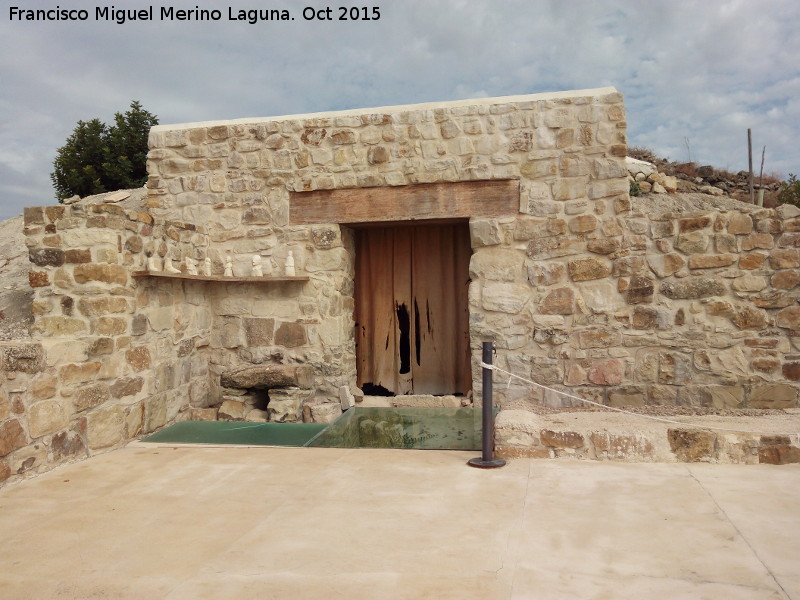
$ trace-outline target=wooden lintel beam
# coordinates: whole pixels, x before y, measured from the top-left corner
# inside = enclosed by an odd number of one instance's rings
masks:
[[[290,198],[290,225],[346,223],[360,223],[453,218],[515,216],[519,210],[519,180],[489,181],[460,182],[329,190],[320,190],[308,192],[292,192]]]

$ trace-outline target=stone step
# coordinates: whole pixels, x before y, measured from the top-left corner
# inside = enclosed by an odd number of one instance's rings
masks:
[[[788,409],[782,413],[773,413],[752,417],[705,415],[668,417],[681,424],[657,421],[637,415],[588,411],[539,414],[524,410],[503,410],[498,414],[495,424],[495,448],[498,457],[509,459],[518,457],[583,459],[592,460],[615,460],[627,462],[707,462],[711,463],[774,464],[800,463],[800,409]],[[743,431],[718,430],[713,427]],[[697,424],[704,428],[688,425]]]

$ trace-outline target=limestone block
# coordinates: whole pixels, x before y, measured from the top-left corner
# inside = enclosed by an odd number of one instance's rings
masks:
[[[145,346],[138,346],[127,349],[125,353],[126,360],[135,371],[142,371],[150,368],[151,364],[151,357],[149,349]]]
[[[668,439],[672,452],[675,453],[677,459],[682,462],[705,462],[710,461],[713,457],[716,445],[716,436],[713,432],[693,429],[668,429]]]
[[[578,344],[580,348],[588,349],[593,348],[608,348],[613,346],[617,346],[621,344],[621,337],[619,332],[611,331],[585,331],[578,334]]]
[[[755,386],[752,389],[747,402],[747,406],[751,408],[794,408],[798,406],[798,393],[800,389],[795,385],[783,383],[769,383]]]
[[[265,346],[272,345],[275,321],[274,319],[264,318],[245,318],[243,321],[247,346]]]
[[[528,279],[531,284],[535,286],[543,285],[547,286],[555,284],[564,280],[566,276],[566,268],[564,264],[555,262],[543,263],[538,262],[531,264],[528,268]]]
[[[796,249],[774,249],[769,254],[769,258],[770,266],[774,269],[787,269],[800,267],[800,250]]]
[[[557,314],[562,315],[573,314],[574,310],[575,296],[574,291],[570,288],[565,287],[551,290],[542,300],[537,307],[540,314]]]
[[[681,281],[673,282],[663,282],[660,289],[661,293],[665,296],[671,299],[696,299],[713,296],[720,296],[725,294],[726,290],[724,284],[714,278],[698,277],[692,277]]]
[[[63,337],[72,336],[89,330],[86,322],[81,319],[63,316],[45,316],[37,319],[31,328],[33,331],[42,333],[44,335],[52,337]]]
[[[144,381],[142,377],[124,377],[116,380],[114,383],[110,385],[109,389],[111,396],[117,399],[136,395],[143,389]]]
[[[81,383],[93,380],[100,370],[102,363],[98,361],[91,361],[80,364],[69,364],[62,366],[59,370],[59,375],[62,385],[68,385],[76,383]]]
[[[351,408],[355,405],[355,399],[353,395],[348,386],[340,386],[339,391],[339,397],[341,405],[342,411],[345,411]]]
[[[750,234],[753,229],[753,223],[752,219],[749,215],[734,211],[730,213],[727,226],[728,233],[737,235]]]
[[[585,215],[580,215],[575,217],[569,221],[569,228],[572,233],[585,233],[593,231],[597,228],[598,224],[597,218],[591,214],[587,214]]]
[[[128,277],[126,268],[120,265],[108,264],[90,264],[79,264],[74,267],[74,274],[75,282],[82,284],[92,282],[99,282],[113,284],[126,285]]]
[[[553,236],[555,237],[538,238],[529,242],[527,246],[526,253],[529,258],[536,259],[540,259],[555,258],[578,254],[582,243],[580,240],[573,239],[566,236]]]
[[[790,290],[800,284],[800,272],[794,270],[784,270],[772,276],[770,283],[774,288]]]
[[[17,419],[11,419],[0,424],[0,457],[5,456],[11,452],[20,448],[27,444],[27,438],[22,427]]]
[[[619,385],[623,381],[625,369],[624,363],[618,359],[609,359],[595,362],[591,365],[587,371],[588,380],[593,383],[599,385]]]
[[[557,180],[553,185],[553,199],[557,201],[563,201],[586,197],[587,193],[587,188],[584,176],[574,178],[562,178]]]
[[[555,448],[567,448],[576,449],[584,447],[585,443],[585,439],[580,433],[569,431],[554,431],[545,429],[540,431],[540,440],[541,444],[547,446]]]
[[[644,406],[646,404],[645,395],[642,389],[635,386],[629,387],[620,387],[609,391],[608,397],[609,399],[609,406],[618,407]]]
[[[742,244],[742,251],[748,251],[756,249],[772,249],[774,246],[774,239],[772,235],[767,233],[753,233],[744,238]]]
[[[637,275],[635,275],[630,278],[626,292],[626,302],[629,304],[636,304],[652,302],[654,290],[654,285],[651,279]]]
[[[308,337],[304,326],[300,323],[296,323],[283,322],[275,331],[275,336],[274,341],[275,345],[283,346],[289,348],[302,346],[308,343]]]
[[[792,295],[776,290],[767,290],[751,296],[749,298],[755,305],[761,308],[782,308],[787,307],[795,303],[796,299]]]
[[[776,316],[776,325],[779,327],[796,331],[800,331],[800,306],[790,306],[778,312]]]
[[[777,444],[758,447],[758,456],[760,464],[771,464],[775,465],[792,464],[800,463],[800,448],[787,444]]]
[[[585,281],[606,278],[611,274],[611,265],[606,261],[596,258],[586,258],[573,260],[568,263],[568,271],[573,281]]]
[[[531,295],[531,290],[527,285],[523,285],[510,283],[501,283],[489,282],[484,286],[481,300],[483,309],[488,310],[502,312],[512,314],[518,313],[530,299]]]
[[[111,396],[109,384],[102,382],[81,386],[73,396],[73,407],[76,412],[80,412],[100,405],[109,400]]]
[[[707,249],[709,245],[709,236],[700,231],[690,231],[690,232],[679,235],[675,243],[675,248],[687,254],[691,254],[704,253]]]
[[[579,292],[585,308],[596,314],[608,313],[619,309],[623,304],[621,297],[615,286],[606,280],[583,283],[580,287]]]
[[[64,459],[76,456],[86,456],[86,447],[80,434],[75,431],[64,431],[53,436],[51,442],[50,447],[54,461],[58,462]]]
[[[732,290],[743,292],[757,292],[763,290],[767,285],[767,281],[765,277],[748,274],[745,274],[733,280],[732,285]]]
[[[87,432],[86,436],[89,448],[94,449],[106,448],[120,442],[124,439],[126,422],[124,408],[120,406],[109,406],[99,408],[88,415],[87,420]]]
[[[736,254],[738,251],[738,244],[736,236],[728,233],[716,233],[714,236],[714,240],[716,251],[720,253],[731,253]]]
[[[632,322],[634,329],[655,329],[658,323],[658,310],[653,307],[647,307],[637,306],[634,311]]]
[[[322,404],[314,404],[310,405],[313,422],[318,423],[331,423],[337,419],[341,414],[341,406],[337,403],[326,403]]]
[[[599,239],[589,240],[587,243],[587,251],[598,254],[607,255],[617,251],[621,245],[619,238],[603,238]]]
[[[69,340],[49,339],[43,339],[41,343],[45,353],[47,366],[51,367],[66,363],[79,363],[88,360],[87,345],[74,339]]]
[[[700,254],[689,256],[688,265],[690,269],[695,269],[718,268],[732,265],[736,260],[736,255],[732,254],[706,255]]]
[[[310,365],[257,365],[234,371],[223,373],[220,380],[222,386],[233,388],[258,389],[271,389],[281,387],[298,387],[308,389],[313,385],[313,371]]]
[[[190,420],[197,421],[214,421],[218,420],[218,408],[191,408],[190,411]]]
[[[44,369],[45,364],[44,350],[41,344],[35,343],[26,343],[13,342],[0,344],[0,370],[9,372],[36,373]]]
[[[268,420],[271,422],[301,422],[304,403],[313,395],[313,391],[296,388],[282,388],[269,390],[269,401],[267,405]]]
[[[244,420],[245,412],[245,406],[244,402],[230,398],[223,401],[218,410],[218,419],[222,421],[240,421]]]
[[[743,406],[744,398],[744,388],[740,386],[707,386],[706,389],[709,395],[709,402],[711,407],[726,409],[735,408],[739,408]]]
[[[496,219],[471,219],[469,223],[471,243],[472,248],[477,248],[499,244],[502,240],[500,228]]]
[[[481,278],[492,281],[502,281],[511,282],[522,278],[525,255],[518,251],[495,248],[486,248],[475,251],[471,258],[469,267],[470,277]]]
[[[748,306],[738,307],[735,313],[730,320],[740,329],[750,329],[759,330],[768,326],[769,321],[767,313],[763,310]]]
[[[32,405],[29,410],[28,415],[28,425],[30,434],[32,438],[37,438],[66,428],[69,424],[69,416],[62,402],[49,400],[46,400]]]

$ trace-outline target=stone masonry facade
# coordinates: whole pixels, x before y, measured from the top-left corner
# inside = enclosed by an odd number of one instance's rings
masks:
[[[355,387],[356,370],[353,328],[354,231],[338,224],[293,224],[290,219],[292,198],[307,192],[483,181],[519,181],[519,207],[507,215],[469,219],[472,251],[468,300],[474,393],[480,398],[480,342],[496,341],[498,366],[526,378],[615,407],[654,404],[763,408],[798,407],[800,383],[800,212],[793,207],[644,215],[631,211],[626,168],[626,123],[622,95],[612,88],[284,117],[155,127],[150,134],[148,211],[130,211],[111,205],[36,207],[25,210],[25,231],[30,252],[35,340],[3,345],[0,358],[0,483],[111,448],[181,419],[216,418],[218,406],[236,395],[220,383],[225,372],[260,365],[309,366],[312,384],[300,394],[298,418],[328,422],[340,413],[339,394]],[[204,280],[138,276],[151,256],[212,261],[214,277]],[[570,404],[559,396],[514,382],[496,386],[496,400],[503,409]],[[236,277],[248,276],[254,254],[262,256],[266,281],[225,281],[221,274],[229,256]],[[290,250],[300,280],[280,280]]]

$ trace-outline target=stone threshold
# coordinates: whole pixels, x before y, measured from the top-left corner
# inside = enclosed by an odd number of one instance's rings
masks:
[[[510,460],[517,457],[613,460],[627,462],[695,462],[749,464],[779,464],[800,463],[800,409],[788,409],[782,413],[759,416],[723,416],[713,415],[668,417],[682,424],[645,419],[638,415],[597,412],[571,412],[539,414],[524,410],[501,410],[495,422],[496,455]],[[728,431],[711,428],[721,428],[740,431]]]

